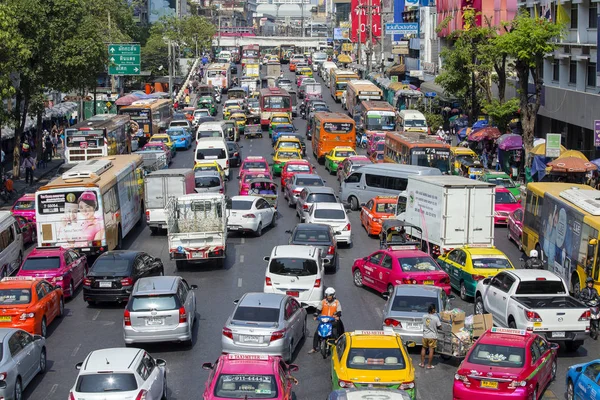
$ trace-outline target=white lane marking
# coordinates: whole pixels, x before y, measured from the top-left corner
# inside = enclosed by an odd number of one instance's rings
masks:
[[[245,237],[242,237],[241,240],[241,244],[245,244]]]
[[[56,391],[58,387],[58,384],[54,384],[51,388],[47,395],[44,399],[44,400],[49,399],[51,399]]]
[[[242,278],[238,278],[238,287],[242,287]]]
[[[71,357],[74,357],[77,353],[79,350],[81,346],[81,344],[78,344],[73,350],[71,354]]]
[[[245,257],[244,255],[240,255],[239,263],[240,261],[240,263],[244,263],[244,259]]]
[[[92,318],[93,321],[98,320],[96,319],[100,316],[101,310],[98,310],[97,312]]]
[[[380,318],[384,317],[383,316],[382,310],[378,308],[376,308],[376,311]]]

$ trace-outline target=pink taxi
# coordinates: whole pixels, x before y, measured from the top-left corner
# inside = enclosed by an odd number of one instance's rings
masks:
[[[242,162],[240,166],[238,176],[242,176],[246,171],[262,171],[267,173],[271,173],[270,172],[269,166],[267,161],[264,157],[260,156],[247,156]]]
[[[511,213],[521,208],[521,201],[516,199],[512,193],[507,189],[505,187],[497,186],[495,195],[494,218],[494,223],[506,225],[508,222],[508,218]]]
[[[21,216],[30,221],[36,223],[35,210],[35,198],[34,194],[25,194],[17,200],[12,207],[11,212],[14,216]]]
[[[298,370],[297,366],[292,364],[288,365],[279,356],[255,355],[242,355],[231,354],[220,356],[215,363],[203,363],[202,368],[210,371],[203,396],[203,400],[222,399],[248,399],[253,398],[287,400],[295,398],[292,388],[298,381],[290,374]]]
[[[369,155],[373,152],[379,151],[383,151],[383,149],[385,142],[386,132],[374,132],[368,137],[367,148],[367,155]]]
[[[243,173],[239,178],[238,176],[239,182],[239,195],[247,195],[250,187],[250,180],[257,178],[265,178],[272,179],[270,172],[266,172],[261,170],[256,171],[252,170],[248,170]]]
[[[21,276],[39,278],[45,279],[55,285],[61,286],[65,297],[69,298],[73,297],[77,287],[83,283],[83,280],[88,270],[88,265],[86,256],[78,253],[73,250],[60,247],[39,247],[32,250],[24,260],[16,276]]]
[[[451,291],[450,280],[448,275],[429,254],[410,246],[391,246],[386,249],[382,249],[360,259],[356,259],[352,267],[353,279],[357,287],[367,286],[381,293],[392,293],[394,286],[405,284],[414,284],[431,285],[441,287],[449,295]]]

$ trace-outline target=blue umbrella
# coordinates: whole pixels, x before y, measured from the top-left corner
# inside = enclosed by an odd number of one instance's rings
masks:
[[[595,165],[599,167],[600,169],[600,158],[597,159],[593,160],[590,161],[590,162]]]
[[[479,120],[475,122],[472,127],[473,130],[483,128],[488,126],[489,125],[489,121],[487,120]]]

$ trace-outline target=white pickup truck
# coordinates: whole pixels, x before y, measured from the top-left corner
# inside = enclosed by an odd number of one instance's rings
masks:
[[[498,326],[531,331],[543,336],[550,341],[565,343],[567,350],[574,351],[582,345],[585,338],[589,336],[590,322],[590,313],[589,308],[568,294],[568,289],[564,281],[557,275],[547,270],[511,270],[501,272],[492,277],[479,281],[476,288],[475,301],[475,314],[491,313],[494,325]]]

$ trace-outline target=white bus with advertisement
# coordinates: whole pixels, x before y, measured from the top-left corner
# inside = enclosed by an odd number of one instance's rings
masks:
[[[211,85],[214,87],[220,87],[222,92],[226,92],[230,85],[231,81],[231,72],[229,63],[214,63],[210,64],[206,73],[206,84]]]

